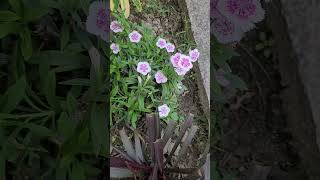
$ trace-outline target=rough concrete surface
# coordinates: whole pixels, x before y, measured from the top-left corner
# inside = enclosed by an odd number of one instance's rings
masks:
[[[316,128],[317,144],[320,149],[320,50],[319,52],[320,44],[320,0],[281,0],[283,8],[283,14],[287,22],[290,39],[291,39],[293,48],[297,56],[298,62],[298,66],[302,81],[304,85],[306,93],[309,99],[311,107],[313,117]]]
[[[317,38],[313,36],[319,37],[313,28],[319,29],[319,21],[316,23],[316,15],[309,15],[314,13],[319,15],[312,7],[316,1],[304,0],[274,0],[268,5],[267,22],[273,33],[276,42],[274,49],[279,61],[279,71],[281,75],[281,82],[284,88],[281,92],[284,109],[286,113],[287,124],[293,138],[290,143],[298,153],[304,169],[307,173],[310,180],[320,180],[320,153],[317,141],[319,142],[319,119],[319,106],[316,105],[319,100],[319,86],[320,79],[316,72],[319,71],[319,65],[316,61],[318,60],[316,49],[319,42],[314,42]]]
[[[199,68],[202,81],[202,85],[205,90],[205,93],[207,100],[206,100],[209,106],[210,94],[210,20],[209,16],[210,8],[210,1],[208,0],[186,0],[186,3],[190,20],[191,22],[191,26],[195,41],[199,50],[201,54],[198,63]]]

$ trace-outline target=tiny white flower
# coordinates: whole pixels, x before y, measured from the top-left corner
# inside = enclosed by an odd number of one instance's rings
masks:
[[[175,50],[175,45],[171,43],[167,43],[166,46],[167,53],[168,52],[174,52]]]
[[[158,47],[162,49],[166,47],[167,43],[165,39],[161,38],[159,38],[156,44],[157,46]]]
[[[111,51],[112,50],[114,54],[118,54],[120,51],[119,45],[118,45],[114,43],[113,42],[110,46]]]
[[[160,118],[163,118],[168,116],[170,111],[170,108],[166,105],[168,104],[164,104],[158,107],[158,109]]]

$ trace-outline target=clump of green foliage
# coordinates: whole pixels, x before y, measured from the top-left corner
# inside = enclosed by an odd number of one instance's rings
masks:
[[[121,51],[117,54],[113,54],[110,56],[111,60],[110,70],[112,82],[111,101],[112,108],[111,109],[113,122],[125,121],[130,122],[133,127],[136,127],[137,121],[143,117],[145,113],[157,112],[160,105],[167,104],[170,108],[170,114],[163,120],[183,120],[182,116],[178,114],[178,98],[185,88],[182,83],[183,77],[178,75],[175,70],[170,61],[171,54],[164,49],[161,49],[156,46],[157,41],[159,37],[155,37],[150,29],[148,28],[129,21],[122,16],[115,14],[115,19],[120,22],[123,27],[123,32],[112,34],[111,41],[119,45]],[[149,74],[145,76],[137,72],[137,64],[142,61],[148,61],[152,70]],[[156,84],[154,75],[159,69],[165,74],[168,79],[167,83],[160,84]],[[130,43],[128,35],[133,31],[141,32],[142,38],[139,43]],[[188,53],[187,49],[180,53]]]
[[[88,11],[90,0],[41,0],[37,1],[27,0],[5,0],[0,2],[0,136],[0,180],[11,179],[75,179],[79,180],[90,179],[97,179],[103,166],[103,161],[107,157],[109,148],[108,143],[108,128],[106,120],[108,113],[107,93],[109,84],[105,64],[107,52],[109,48],[106,43],[85,31],[84,24]],[[94,66],[91,62],[93,49],[100,59],[100,66]]]

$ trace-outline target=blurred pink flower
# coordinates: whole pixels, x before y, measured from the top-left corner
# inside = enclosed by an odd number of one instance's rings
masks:
[[[240,41],[243,36],[243,33],[239,27],[234,23],[228,19],[223,15],[216,9],[215,11],[214,9],[212,13],[211,30],[219,42],[224,43],[228,43]]]
[[[190,56],[192,62],[196,62],[198,59],[200,55],[200,51],[199,53],[198,49],[193,49],[195,50],[191,50],[189,53],[189,57]]]
[[[264,15],[265,13],[260,4],[260,0],[211,0],[211,9],[210,16],[212,21],[211,24],[211,31],[215,35],[219,42],[226,44],[227,43],[237,42],[240,41],[244,34],[251,29],[255,28],[255,23],[257,23],[264,19]]]
[[[140,42],[140,41],[142,37],[140,33],[136,31],[134,31],[129,34],[130,41],[136,43]]]
[[[112,21],[110,24],[110,29],[114,32],[116,33],[121,32],[123,31],[122,27],[120,23],[121,22],[116,21]]]
[[[163,118],[168,116],[170,111],[170,109],[167,104],[164,104],[158,107],[158,109],[160,118]]]
[[[180,60],[178,64],[180,68],[184,69],[186,71],[190,71],[188,70],[192,69],[193,65],[192,64],[191,59],[190,57],[185,55],[181,55]]]
[[[103,40],[108,41],[108,35],[109,31],[108,22],[108,14],[106,8],[107,7],[105,2],[103,1],[95,1],[90,5],[89,10],[89,14],[86,21],[86,28],[88,32],[96,35],[101,37]]]
[[[175,50],[175,45],[171,43],[167,43],[166,46],[167,53],[168,52],[174,52]]]
[[[260,1],[261,0],[219,0],[217,4],[217,8],[220,12],[222,14],[235,23],[243,32],[247,32],[255,27],[254,23],[257,23],[264,19],[264,11],[261,6]]]
[[[156,82],[159,84],[162,83],[166,83],[167,82],[167,78],[161,71],[157,71],[155,75]]]
[[[151,68],[148,62],[139,62],[137,66],[137,72],[142,73],[140,74],[147,75],[150,71],[151,73]]]
[[[156,44],[157,46],[158,47],[162,49],[166,47],[167,44],[165,39],[161,38],[159,38]]]
[[[173,55],[172,55],[170,59],[173,66],[174,67],[179,67],[179,63],[181,55],[181,53],[177,53]]]
[[[110,46],[110,48],[113,52],[114,54],[118,54],[120,50],[119,45],[118,45],[114,43],[113,42]]]

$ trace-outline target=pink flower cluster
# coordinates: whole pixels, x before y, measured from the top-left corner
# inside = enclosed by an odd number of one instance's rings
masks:
[[[210,14],[211,18],[211,30],[218,40],[222,43],[230,43],[240,41],[244,34],[246,32],[254,28],[256,23],[257,23],[264,19],[264,11],[261,6],[260,0],[210,0],[211,12]]]
[[[192,70],[193,65],[192,63],[197,61],[200,55],[199,51],[196,49],[190,51],[188,56],[180,53],[177,53],[171,56],[170,60],[172,64],[175,69],[176,73],[180,76],[182,76],[186,74],[191,68]],[[175,47],[174,44],[171,43],[162,38],[159,38],[156,44],[156,46],[162,49],[166,48],[167,52],[172,53],[175,51]]]
[[[165,39],[161,38],[159,38],[156,44],[156,46],[160,48],[160,49],[164,49],[164,47],[167,51],[167,52],[171,53],[175,51],[175,45],[171,43],[166,41]]]
[[[175,69],[176,73],[180,76],[182,76],[186,74],[191,68],[192,70],[193,65],[192,63],[197,61],[200,55],[199,51],[196,49],[189,51],[189,56],[179,53],[174,54],[170,59],[172,64]]]

